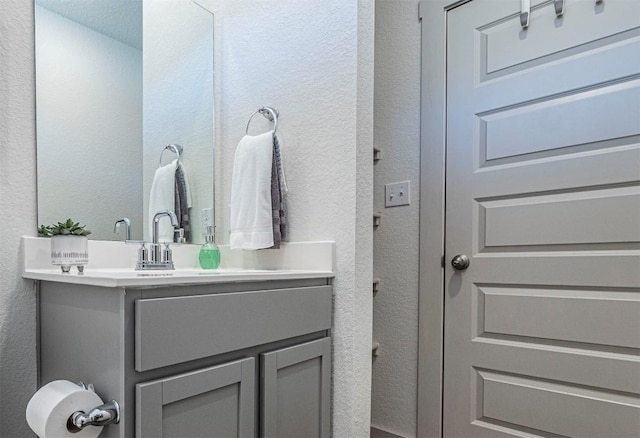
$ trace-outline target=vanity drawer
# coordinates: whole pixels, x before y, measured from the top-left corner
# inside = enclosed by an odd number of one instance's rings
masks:
[[[211,356],[319,331],[331,329],[332,286],[311,287],[227,293],[137,300],[135,319],[135,367],[137,371],[144,371]]]

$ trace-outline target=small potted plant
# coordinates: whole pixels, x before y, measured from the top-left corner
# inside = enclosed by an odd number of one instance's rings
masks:
[[[87,237],[92,231],[85,229],[86,225],[81,226],[77,223],[68,218],[65,222],[59,222],[50,226],[41,225],[38,230],[39,237],[51,237],[51,260],[53,265],[60,265],[63,273],[68,273],[71,266],[77,266],[79,272],[83,272],[84,265],[88,263],[88,246]]]

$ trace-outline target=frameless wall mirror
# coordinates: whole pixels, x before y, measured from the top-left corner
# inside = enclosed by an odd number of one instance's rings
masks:
[[[35,0],[36,39],[36,79],[38,224],[50,224],[70,217],[86,225],[92,232],[90,238],[104,240],[124,240],[124,230],[114,234],[114,223],[125,216],[131,220],[132,240],[149,239],[149,195],[156,170],[178,158],[171,149],[163,151],[168,144],[182,145],[181,164],[188,181],[188,230],[193,243],[203,242],[202,210],[214,207],[213,14],[192,0]]]

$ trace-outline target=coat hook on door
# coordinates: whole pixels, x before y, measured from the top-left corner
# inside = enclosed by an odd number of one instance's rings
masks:
[[[530,19],[531,8],[530,4],[530,0],[521,0],[521,5],[520,22],[523,29],[527,29],[529,27]]]
[[[555,12],[557,17],[561,17],[564,13],[565,5],[565,0],[554,0],[554,4]]]

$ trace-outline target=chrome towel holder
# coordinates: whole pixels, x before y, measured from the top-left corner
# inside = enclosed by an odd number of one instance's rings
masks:
[[[161,153],[159,161],[159,167],[162,167],[162,160],[164,152],[164,151],[169,150],[175,153],[177,157],[178,163],[178,165],[181,161],[181,156],[183,152],[183,148],[181,145],[177,144],[169,144],[164,147],[164,148]]]
[[[262,114],[265,118],[274,123],[273,133],[275,134],[277,130],[279,113],[278,109],[273,107],[264,106],[261,107],[251,115],[247,124],[245,132],[248,135],[249,128],[252,120],[258,114]]]

